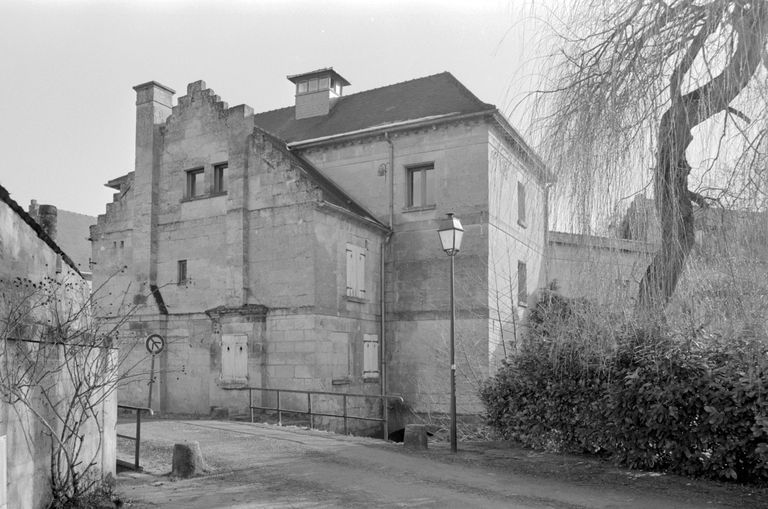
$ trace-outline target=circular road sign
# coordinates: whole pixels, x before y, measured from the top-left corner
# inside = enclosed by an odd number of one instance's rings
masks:
[[[146,349],[150,354],[155,355],[161,353],[164,349],[165,345],[165,341],[163,337],[157,334],[151,334],[146,340]]]

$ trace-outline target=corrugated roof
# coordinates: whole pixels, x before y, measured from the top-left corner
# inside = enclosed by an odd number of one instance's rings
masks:
[[[449,72],[429,76],[340,97],[327,115],[296,120],[294,106],[253,115],[256,125],[289,143],[338,134],[405,121],[451,114],[466,114],[496,109],[493,105],[482,102]]]

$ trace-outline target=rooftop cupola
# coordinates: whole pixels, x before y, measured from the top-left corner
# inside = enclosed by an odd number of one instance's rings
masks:
[[[336,100],[342,95],[343,87],[351,84],[332,68],[325,68],[309,72],[295,75],[287,76],[287,79],[294,83],[296,87],[295,116],[296,120],[318,116],[327,115]]]

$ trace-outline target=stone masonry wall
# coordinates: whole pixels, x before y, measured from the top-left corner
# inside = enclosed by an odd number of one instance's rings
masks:
[[[379,295],[378,276],[382,235],[379,229],[324,201],[322,193],[284,149],[253,127],[248,107],[228,108],[202,81],[191,84],[156,134],[160,137],[155,182],[157,225],[152,248],[158,291],[167,314],[151,299],[145,301],[143,309],[125,330],[135,345],[127,350],[125,366],[135,366],[134,381],[121,391],[121,402],[147,404],[150,359],[142,342],[152,332],[165,336],[168,348],[155,358],[156,382],[153,391],[153,407],[165,412],[208,414],[212,407],[225,407],[235,414],[247,413],[248,392],[239,389],[248,386],[379,393],[379,384],[362,380],[363,336],[379,334]],[[234,382],[223,380],[223,336],[246,335],[247,378]],[[365,253],[365,299],[351,299],[346,296],[346,244],[355,245]],[[115,214],[113,205],[112,217],[100,217],[98,232],[105,245],[117,234],[110,226],[123,227],[128,220]],[[203,169],[203,193],[194,199],[186,195],[187,171]],[[228,186],[224,193],[214,192],[214,166],[227,162]],[[138,259],[127,260],[131,286],[147,286],[137,276],[153,271],[132,266]],[[148,196],[129,191],[120,198],[125,202],[148,200]],[[179,260],[187,261],[187,280],[179,282],[177,274]],[[120,208],[128,216],[133,208],[127,203]],[[262,401],[256,392],[254,405]]]

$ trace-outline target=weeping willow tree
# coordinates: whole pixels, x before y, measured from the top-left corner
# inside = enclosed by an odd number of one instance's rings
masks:
[[[635,177],[652,187],[661,233],[661,246],[645,272],[640,284],[638,303],[643,310],[662,310],[673,296],[694,243],[694,204],[704,207],[717,203],[738,204],[749,198],[765,205],[768,120],[768,83],[766,43],[768,39],[768,0],[571,0],[548,19],[557,34],[546,80],[537,96],[535,112],[541,151],[577,203],[580,218],[593,217],[596,201]]]

